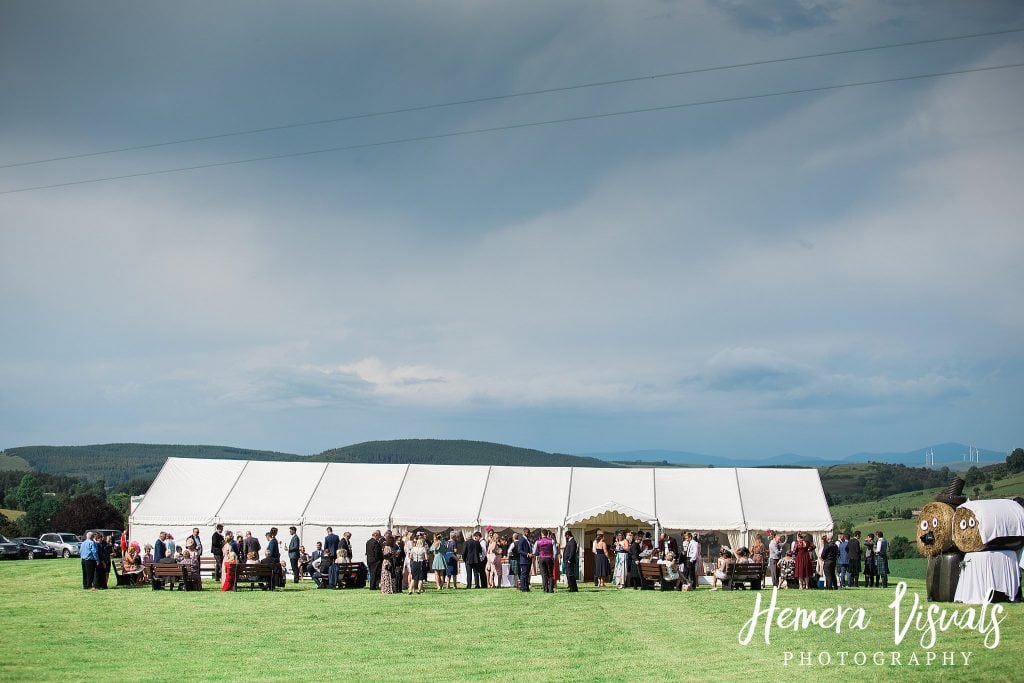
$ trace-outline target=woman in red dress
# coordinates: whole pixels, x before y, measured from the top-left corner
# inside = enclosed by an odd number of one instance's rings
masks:
[[[229,591],[233,590],[235,583],[237,574],[236,570],[237,566],[237,555],[233,552],[229,550],[223,564],[224,574],[224,580],[222,585],[221,592]]]
[[[812,545],[805,534],[799,534],[795,546],[795,574],[797,578],[800,589],[807,589],[811,575],[811,569],[809,551]]]

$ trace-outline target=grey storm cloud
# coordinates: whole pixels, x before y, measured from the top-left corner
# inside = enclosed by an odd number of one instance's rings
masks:
[[[367,439],[418,436],[492,439],[563,452],[667,447],[707,452],[839,454],[989,436],[992,446],[1011,446],[1021,436],[1015,398],[1024,375],[1018,270],[1024,247],[1022,194],[1014,181],[1024,160],[1020,71],[1009,70],[534,127],[0,196],[0,445],[145,440],[218,443],[307,453]],[[0,164],[247,129],[763,59],[1002,29],[1024,18],[1020,2],[740,3],[567,3],[167,4],[125,11],[122,3],[71,4],[54,14],[38,3],[9,3],[0,22]],[[996,37],[473,103],[1,170],[0,190],[236,159],[878,78],[1024,61],[1019,38]]]

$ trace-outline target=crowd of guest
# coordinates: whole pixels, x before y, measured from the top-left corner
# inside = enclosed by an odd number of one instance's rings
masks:
[[[811,534],[800,533],[787,549],[785,537],[781,534],[774,535],[768,546],[768,567],[775,586],[804,589],[816,587],[820,580],[824,582],[824,588],[832,590],[859,587],[862,573],[865,587],[888,587],[888,542],[881,530],[868,534],[862,542],[860,530],[855,530],[851,535],[841,532],[834,538],[827,535],[822,536],[820,553],[815,545]]]
[[[209,542],[213,577],[225,591],[234,588],[240,565],[259,564],[271,566],[268,589],[283,586],[289,575],[294,583],[308,577],[321,589],[366,585],[385,594],[401,593],[423,594],[429,581],[436,591],[458,588],[460,559],[466,588],[514,587],[529,592],[532,577],[539,575],[542,590],[554,593],[559,577],[564,575],[569,592],[576,592],[581,552],[571,530],[564,531],[561,545],[552,529],[499,533],[490,527],[464,538],[457,530],[446,533],[374,531],[365,544],[365,564],[355,562],[350,532],[338,535],[328,526],[325,537],[309,553],[292,526],[283,552],[276,526],[263,533],[263,541],[250,531],[231,531],[218,524]],[[703,537],[688,531],[678,538],[663,532],[655,542],[650,531],[616,530],[610,539],[599,531],[591,544],[595,588],[639,589],[646,584],[640,567],[644,562],[661,565],[662,588],[696,591],[702,577],[708,577],[712,591],[726,586],[733,577],[733,564],[759,564],[774,586],[804,589],[817,586],[820,580],[826,589],[858,587],[863,573],[865,586],[888,586],[888,545],[881,531],[861,539],[861,532],[821,537],[819,551],[810,533],[798,533],[791,541],[783,534],[771,534],[768,544],[759,533],[749,548],[719,547],[717,560],[705,563]],[[185,566],[195,588],[201,587],[200,573],[204,544],[196,527],[180,546],[168,532],[162,532],[143,552],[136,541],[125,545],[121,570],[126,583],[149,581],[153,564],[174,563]],[[98,590],[106,587],[111,561],[110,537],[94,539],[90,533],[82,546],[83,588]]]

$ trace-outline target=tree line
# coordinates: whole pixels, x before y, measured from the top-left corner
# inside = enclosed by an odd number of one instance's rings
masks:
[[[43,533],[56,531],[80,534],[90,528],[124,529],[130,509],[130,497],[146,491],[153,480],[138,479],[125,482],[109,491],[103,480],[89,480],[60,475],[0,471],[0,498],[6,508],[25,512],[13,521],[0,513],[0,534],[7,536],[25,536],[36,537]]]

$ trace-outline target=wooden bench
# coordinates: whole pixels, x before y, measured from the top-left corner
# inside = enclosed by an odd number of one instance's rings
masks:
[[[115,575],[117,586],[136,587],[142,585],[144,573],[142,571],[125,574],[123,570],[123,560],[117,559],[111,560],[111,566]]]
[[[655,584],[658,584],[662,590],[669,590],[673,589],[677,586],[679,579],[670,579],[665,576],[665,566],[657,562],[648,562],[640,561],[639,565],[641,576],[641,585],[642,589],[653,589]]]
[[[368,575],[368,570],[366,565],[361,562],[356,562],[352,563],[337,563],[338,567],[338,583],[339,587],[350,588],[362,588],[366,586]]]
[[[239,584],[248,583],[250,591],[254,589],[258,586],[263,590],[273,590],[275,587],[273,582],[275,573],[275,566],[268,564],[259,563],[257,564],[238,564],[236,570],[236,578],[233,589],[237,591]]]
[[[336,567],[337,577],[335,588],[341,589],[346,588],[364,588],[367,582],[368,570],[365,563],[335,563],[328,567],[325,572],[321,567],[321,571],[312,576],[320,588],[328,588],[330,572]]]
[[[212,555],[204,555],[200,556],[200,575],[212,578],[214,577],[216,570],[216,558]]]
[[[763,586],[765,573],[765,568],[764,564],[750,562],[752,563],[735,563],[731,564],[726,577],[723,583],[726,588],[733,590],[738,587],[742,588],[745,584],[749,584],[751,589],[759,589]]]
[[[190,578],[187,566],[175,563],[155,563],[151,565],[151,581],[153,590],[162,590],[167,584],[173,591],[176,585],[180,590],[185,588]]]

